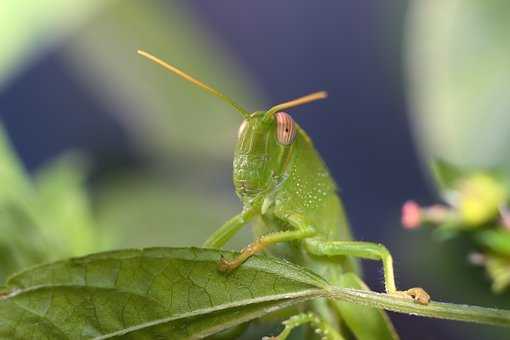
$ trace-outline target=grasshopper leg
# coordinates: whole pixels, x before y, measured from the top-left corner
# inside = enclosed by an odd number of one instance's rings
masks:
[[[243,227],[252,219],[255,214],[253,209],[248,209],[233,217],[229,220],[217,230],[207,239],[203,245],[206,248],[210,248],[219,249],[226,243]]]
[[[251,256],[263,250],[269,246],[276,243],[293,241],[303,239],[315,235],[316,231],[312,228],[303,228],[305,229],[291,230],[271,233],[260,237],[254,242],[245,247],[237,257],[232,260],[228,260],[222,257],[219,264],[219,270],[225,272],[230,272],[238,267]]]
[[[406,298],[410,298],[418,303],[426,305],[430,300],[429,294],[421,288],[413,288],[402,291],[397,290],[395,282],[392,256],[384,245],[375,243],[355,241],[328,241],[315,238],[310,238],[304,241],[306,249],[312,254],[319,256],[337,256],[341,255],[357,257],[364,259],[378,260],[382,261],[384,272],[384,279],[386,292],[391,295]]]
[[[274,337],[265,337],[261,340],[285,340],[289,336],[293,329],[305,324],[309,323],[314,330],[316,334],[320,335],[322,340],[344,340],[344,338],[330,325],[315,314],[310,312],[306,313],[302,313],[294,316],[283,322],[284,326],[285,326],[282,332],[278,336]]]

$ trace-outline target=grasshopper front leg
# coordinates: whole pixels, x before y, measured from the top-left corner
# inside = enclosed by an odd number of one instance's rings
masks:
[[[316,233],[315,229],[310,227],[301,229],[276,232],[259,237],[255,242],[251,243],[241,251],[240,255],[232,260],[228,260],[224,258],[220,259],[219,268],[220,271],[228,272],[234,270],[250,257],[271,245],[276,243],[287,242],[304,239],[315,235]]]
[[[387,293],[393,295],[413,299],[417,302],[425,305],[429,303],[430,297],[428,293],[421,288],[413,288],[402,291],[397,290],[394,276],[393,259],[386,247],[381,244],[357,241],[329,241],[316,238],[310,238],[305,241],[305,247],[311,254],[319,256],[338,256],[343,255],[356,257],[364,259],[379,260],[383,262],[385,288]]]
[[[227,272],[232,271],[253,255],[263,250],[272,244],[283,242],[288,242],[314,236],[316,233],[315,229],[310,227],[306,227],[302,229],[277,232],[262,236],[252,243],[243,249],[238,257],[232,260],[221,259],[219,265],[219,270]],[[221,248],[229,240],[257,214],[255,208],[247,209],[229,220],[206,240],[203,246],[207,248]]]
[[[244,209],[241,213],[233,217],[217,230],[204,242],[203,247],[210,248],[219,249],[226,243],[243,227],[254,217],[256,213],[255,208],[247,208],[249,209]]]

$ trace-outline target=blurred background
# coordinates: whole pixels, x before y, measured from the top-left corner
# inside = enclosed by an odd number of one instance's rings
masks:
[[[0,71],[0,118],[7,135],[0,149],[0,212],[0,251],[3,277],[18,268],[44,260],[114,248],[200,245],[209,234],[241,209],[231,183],[231,162],[240,116],[223,103],[153,65],[136,54],[136,49],[145,49],[224,91],[252,111],[319,90],[328,90],[329,99],[292,110],[293,116],[310,135],[339,185],[356,239],[385,243],[395,257],[399,287],[424,286],[436,300],[510,308],[510,295],[494,295],[482,270],[468,265],[463,242],[440,242],[425,231],[405,232],[400,225],[400,207],[408,198],[431,204],[439,198],[427,166],[428,158],[438,156],[466,166],[510,165],[509,107],[510,5],[508,1],[457,0],[397,1],[270,1],[85,1],[45,0],[36,2],[8,0],[2,4]],[[402,339],[506,339],[505,330],[391,314]],[[380,263],[366,262],[365,279],[374,290],[383,290]],[[248,229],[228,245],[236,249],[246,244],[251,235]]]

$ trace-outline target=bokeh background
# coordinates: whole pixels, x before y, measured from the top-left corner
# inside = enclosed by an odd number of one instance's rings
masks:
[[[63,0],[25,1],[6,0],[1,7],[0,36],[0,119],[18,155],[37,185],[57,182],[65,189],[70,182],[87,187],[72,194],[80,200],[89,200],[82,228],[69,229],[64,222],[74,223],[73,211],[58,220],[62,223],[55,232],[80,241],[78,245],[35,257],[44,259],[114,248],[131,247],[200,245],[214,229],[241,209],[231,184],[232,151],[241,117],[224,104],[138,57],[136,49],[143,48],[177,65],[227,93],[249,109],[256,110],[318,90],[328,90],[329,99],[292,110],[293,117],[307,130],[337,181],[357,240],[384,242],[394,255],[400,287],[424,286],[437,300],[510,308],[509,295],[493,296],[482,270],[470,266],[466,261],[467,247],[461,242],[440,242],[425,231],[407,232],[400,227],[400,207],[408,198],[430,203],[439,199],[426,164],[431,156],[439,156],[457,163],[478,166],[509,164],[510,126],[509,100],[510,6],[507,1],[458,0],[396,1],[249,1],[67,1]],[[391,314],[402,339],[508,339],[506,330]],[[8,229],[2,224],[2,246],[21,249],[32,235],[32,229]],[[374,290],[383,290],[380,264],[366,262],[365,279]],[[67,197],[33,211],[43,221],[55,220],[51,212],[67,202]],[[71,178],[68,182],[44,174],[60,165]],[[229,245],[237,250],[251,237],[248,229]],[[31,258],[20,260],[19,265],[37,261]],[[43,191],[52,198],[59,196],[49,190]]]

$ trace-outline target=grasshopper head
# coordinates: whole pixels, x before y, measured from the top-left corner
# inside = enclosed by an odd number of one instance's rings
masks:
[[[239,130],[233,165],[233,178],[236,192],[242,200],[250,200],[260,193],[269,190],[280,183],[286,168],[289,155],[297,135],[297,126],[293,119],[286,112],[278,112],[274,114],[269,112],[255,112],[242,122]]]
[[[256,197],[259,193],[269,191],[280,183],[285,178],[285,174],[290,158],[293,147],[298,136],[298,127],[290,115],[282,110],[327,97],[326,92],[318,92],[277,105],[266,111],[258,111],[246,117],[239,129],[238,138],[234,159],[234,172],[233,176],[236,192],[242,201],[249,201]]]
[[[325,98],[327,94],[323,91],[310,94],[275,106],[266,111],[257,111],[252,114],[229,97],[212,87],[195,78],[176,67],[144,51],[139,50],[138,53],[169,71],[229,104],[243,116],[244,120],[239,130],[239,136],[234,159],[234,183],[237,193],[243,201],[250,200],[260,193],[270,189],[278,184],[283,180],[285,171],[289,160],[292,148],[297,136],[298,127],[292,118],[282,110]]]

